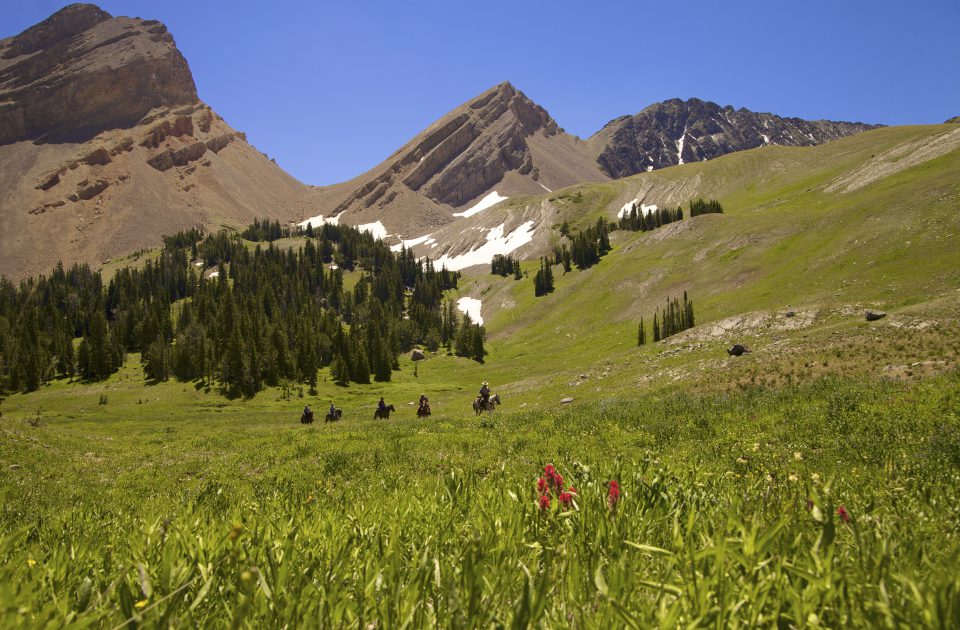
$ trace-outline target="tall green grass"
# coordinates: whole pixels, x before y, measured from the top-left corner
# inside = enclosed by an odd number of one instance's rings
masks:
[[[778,390],[755,388],[729,395],[661,394],[545,412],[498,414],[480,419],[445,416],[429,420],[355,421],[305,427],[273,416],[252,420],[243,410],[127,420],[106,410],[96,420],[49,418],[32,427],[27,414],[7,413],[0,419],[3,509],[0,513],[0,626],[114,627],[123,623],[149,627],[489,627],[812,626],[957,627],[960,623],[960,506],[960,376],[953,374],[909,385],[830,379]],[[575,509],[538,508],[536,481],[546,463],[553,463],[576,490]],[[618,480],[623,496],[614,511],[607,504],[608,481]]]

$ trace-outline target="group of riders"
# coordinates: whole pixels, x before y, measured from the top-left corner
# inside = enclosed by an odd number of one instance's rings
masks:
[[[428,398],[425,394],[421,394],[418,403],[417,416],[429,416],[431,412]],[[486,406],[489,404],[490,394],[490,389],[488,384],[485,380],[481,386],[477,400],[481,405]],[[387,416],[387,405],[383,397],[378,400],[377,413]],[[337,409],[331,400],[327,418],[333,418],[337,416]],[[309,418],[312,420],[313,413],[308,403],[303,410],[303,419]]]

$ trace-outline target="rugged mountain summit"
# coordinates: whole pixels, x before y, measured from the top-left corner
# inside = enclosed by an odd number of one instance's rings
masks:
[[[767,145],[796,146],[811,146],[877,127],[862,123],[822,121],[808,121],[796,118],[784,118],[768,113],[756,113],[693,98],[686,101],[673,99],[649,106],[636,115],[617,118],[606,125],[590,139],[596,153],[598,164],[607,175],[618,178],[669,166],[715,158],[728,153]]]
[[[607,179],[590,157],[586,144],[563,132],[549,114],[509,83],[502,83],[450,112],[402,147],[383,163],[356,179],[323,192],[321,206],[332,207],[328,214],[342,217],[343,222],[355,225],[381,221],[389,233],[407,235],[451,221],[456,210],[470,205],[494,191],[503,196],[535,194],[585,181],[602,181]]]
[[[75,4],[64,8],[46,20],[16,36],[0,41],[0,144],[26,139],[54,142],[84,140],[105,129],[130,126],[156,107],[191,104],[197,101],[196,89],[186,61],[177,49],[167,28],[155,20],[115,18],[91,4]]]
[[[308,190],[247,143],[244,134],[235,131],[198,98],[190,70],[164,25],[154,20],[112,16],[91,4],[71,5],[17,36],[0,41],[0,274],[15,277],[47,271],[59,260],[97,264],[109,258],[160,244],[160,236],[197,225],[243,224],[262,216],[287,220],[303,212],[298,205]]]

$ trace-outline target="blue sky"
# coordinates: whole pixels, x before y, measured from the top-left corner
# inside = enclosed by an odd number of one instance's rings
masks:
[[[586,138],[611,119],[671,97],[696,98],[789,116],[897,124],[937,123],[960,114],[960,4],[957,0],[760,2],[566,1],[458,2],[454,0],[263,2],[104,0],[97,3],[110,13],[159,19],[168,26],[189,63],[201,97],[256,146],[305,183],[322,185],[346,180],[377,164],[439,116],[497,83],[508,80],[549,111],[566,131]],[[17,33],[67,4],[56,0],[0,1],[0,38]]]

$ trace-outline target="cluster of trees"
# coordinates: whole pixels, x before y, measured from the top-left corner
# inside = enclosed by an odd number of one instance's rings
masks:
[[[278,220],[263,219],[261,220],[255,219],[253,223],[241,232],[241,237],[251,241],[270,242],[284,238],[288,238],[294,234],[294,230],[287,226],[282,226]]]
[[[601,216],[594,225],[582,230],[571,236],[571,254],[572,262],[578,269],[583,270],[593,266],[607,253],[612,249],[609,237],[611,223]]]
[[[653,321],[653,341],[657,342],[694,326],[695,322],[693,303],[684,291],[682,304],[678,299],[668,299],[662,313],[657,308]],[[643,317],[639,325],[637,343],[641,346],[646,344],[647,337]]]
[[[540,267],[535,276],[534,280],[535,296],[539,297],[550,293],[554,290],[553,277],[551,266],[551,262],[543,256],[540,261]]]
[[[680,221],[683,219],[683,212],[682,207],[673,208],[660,208],[646,212],[636,206],[636,204],[632,204],[630,212],[624,214],[619,221],[618,226],[621,230],[640,231],[650,231],[673,222]]]
[[[138,268],[122,268],[105,288],[100,274],[80,265],[67,271],[59,264],[49,278],[27,279],[17,287],[6,278],[0,279],[0,392],[37,389],[43,382],[66,375],[97,381],[120,369],[127,353],[139,352],[147,379],[203,380],[235,395],[252,395],[263,387],[293,381],[315,385],[318,369],[329,365],[336,382],[388,381],[398,365],[398,354],[420,343],[434,350],[443,344],[460,355],[483,361],[484,329],[460,314],[443,293],[458,286],[459,274],[417,259],[406,248],[396,253],[374,238],[351,227],[324,225],[296,251],[258,245],[252,249],[236,234],[221,232],[201,238],[199,231],[182,232],[167,239],[160,256]],[[360,275],[353,289],[344,289],[344,269],[360,268]],[[242,233],[265,241],[276,234],[262,223],[258,229]],[[197,256],[207,262],[206,272],[190,263]]]
[[[719,213],[723,213],[722,205],[716,200],[706,200],[699,198],[690,202],[690,216],[695,217],[704,214]]]
[[[495,254],[491,261],[491,273],[495,275],[499,275],[503,277],[513,274],[515,280],[522,279],[522,273],[519,259],[515,259],[510,255]]]

